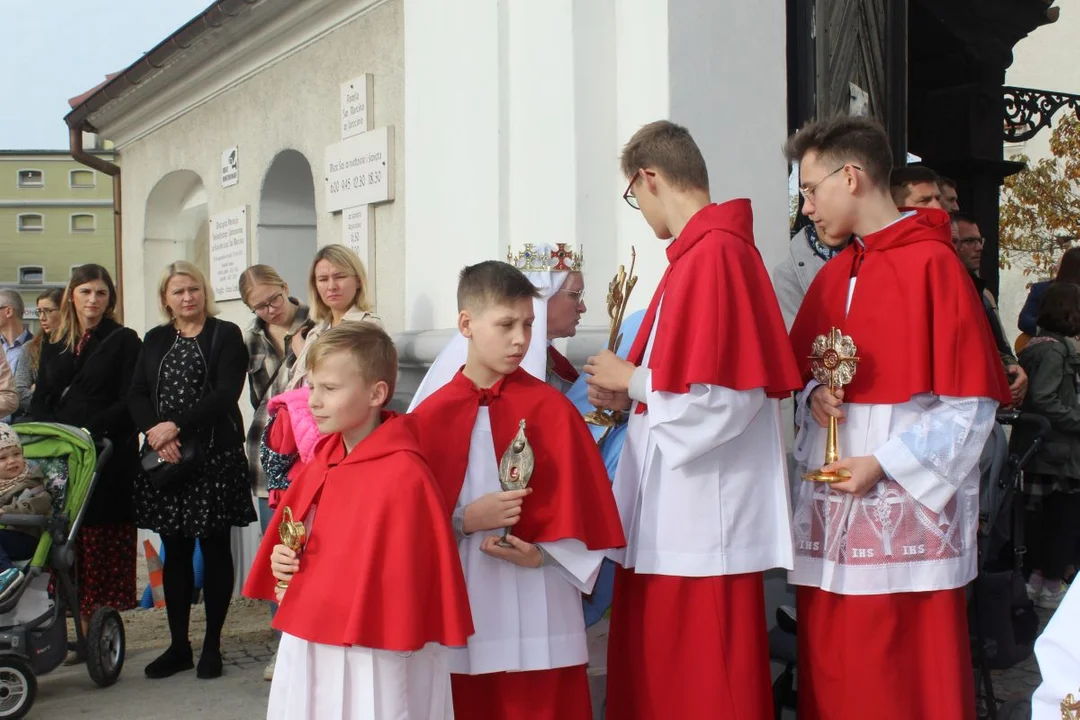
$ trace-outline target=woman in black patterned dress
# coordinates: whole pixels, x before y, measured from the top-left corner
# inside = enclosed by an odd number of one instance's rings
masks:
[[[178,462],[184,442],[198,442],[204,450],[205,463],[195,474],[163,489],[156,489],[146,474],[140,474],[135,484],[135,509],[138,525],[160,534],[165,548],[163,583],[171,641],[169,649],[144,670],[150,678],[164,678],[195,666],[188,633],[194,582],[192,562],[196,538],[200,544],[205,566],[204,587],[207,627],[197,670],[198,678],[213,678],[222,675],[220,639],[235,581],[230,539],[232,526],[245,526],[256,519],[244,449],[244,434],[238,400],[243,390],[248,364],[247,349],[238,326],[215,318],[211,293],[200,270],[188,262],[175,262],[168,267],[159,287],[162,311],[170,321],[149,331],[144,338],[144,348],[131,385],[130,413],[149,444],[165,461]]]

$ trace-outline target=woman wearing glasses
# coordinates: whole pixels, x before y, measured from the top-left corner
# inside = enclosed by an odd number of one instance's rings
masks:
[[[303,347],[304,337],[315,323],[309,318],[309,308],[290,295],[288,285],[273,267],[257,263],[245,270],[239,278],[239,291],[244,302],[256,316],[244,335],[250,356],[248,370],[249,397],[255,413],[247,434],[247,452],[253,491],[258,501],[260,523],[264,533],[273,514],[269,504],[269,491],[260,460],[260,447],[267,420],[268,400],[284,391],[299,351]],[[264,674],[267,680],[272,679],[273,665],[271,661]]]
[[[30,419],[30,405],[37,381],[42,344],[51,340],[51,335],[60,325],[60,310],[63,294],[63,288],[53,288],[39,295],[36,301],[36,311],[41,331],[24,346],[22,357],[16,369],[14,379],[19,398],[19,407],[16,417],[16,423]]]

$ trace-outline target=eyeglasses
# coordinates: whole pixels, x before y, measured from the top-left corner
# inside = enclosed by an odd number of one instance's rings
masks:
[[[284,295],[282,291],[272,296],[264,302],[250,308],[252,312],[257,313],[263,312],[271,308],[276,309],[281,308],[284,302]]]
[[[44,315],[51,315],[60,312],[59,308],[34,308],[30,310],[31,316],[40,318]]]
[[[573,290],[561,289],[557,292],[562,292],[567,294],[574,298],[577,304],[582,304],[585,290],[584,288],[580,290]]]
[[[640,175],[655,176],[655,172],[643,169],[639,169],[631,178],[626,190],[622,196],[625,202],[632,208],[636,210],[641,210],[638,201],[632,190],[634,184]]]
[[[840,172],[849,166],[856,170],[861,171],[864,169],[859,166],[847,163],[837,168],[829,173],[820,180],[812,185],[808,186],[800,186],[799,191],[807,202],[812,202],[816,190],[824,181]]]
[[[962,238],[958,241],[958,245],[973,245],[984,246],[985,242],[984,238],[976,236],[977,237],[970,237]]]

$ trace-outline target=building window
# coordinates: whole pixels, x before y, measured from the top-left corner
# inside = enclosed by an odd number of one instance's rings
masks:
[[[22,266],[18,268],[19,285],[40,285],[45,283],[45,272],[43,266]]]
[[[40,232],[44,230],[44,220],[42,215],[34,213],[25,213],[17,215],[17,228],[19,232]]]
[[[92,214],[72,214],[70,217],[70,231],[73,233],[90,233],[96,231],[96,217]]]
[[[42,171],[37,169],[20,169],[18,172],[18,186],[21,188],[28,188],[43,187],[44,183]]]
[[[96,174],[93,170],[87,169],[77,169],[69,171],[69,186],[72,188],[91,188],[96,186]]]

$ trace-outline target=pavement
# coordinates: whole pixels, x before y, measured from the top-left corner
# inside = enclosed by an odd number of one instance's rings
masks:
[[[263,679],[262,673],[273,652],[274,641],[268,632],[264,637],[242,640],[225,640],[223,644],[224,676],[214,680],[198,680],[192,670],[164,680],[150,680],[144,677],[142,669],[162,651],[158,649],[129,652],[119,682],[110,688],[98,688],[89,678],[85,666],[63,667],[39,679],[38,697],[28,718],[47,720],[55,718],[99,718],[113,720],[262,720],[265,716],[270,684]],[[1041,680],[1033,657],[1007,671],[994,671],[993,676],[995,693],[999,700],[1029,699]],[[606,668],[606,620],[590,631],[590,685],[594,694],[594,715],[600,719]],[[1045,627],[1051,612],[1039,610],[1041,626]]]
[[[1035,690],[1041,682],[1041,677],[1035,657],[1033,656],[1009,670],[991,672],[994,692],[998,701],[1021,700],[1030,700]],[[1043,632],[1054,611],[1036,608],[1040,620],[1039,633]]]
[[[28,718],[46,720],[65,718],[99,718],[113,720],[175,720],[202,719],[225,720],[261,720],[265,718],[270,684],[263,679],[263,671],[273,652],[273,642],[268,634],[265,640],[243,642],[223,641],[224,674],[220,679],[198,680],[193,669],[162,680],[149,680],[143,674],[144,667],[159,655],[160,649],[132,651],[128,653],[122,673],[117,683],[109,688],[99,688],[92,682],[84,666],[62,667],[39,679],[38,696]]]

